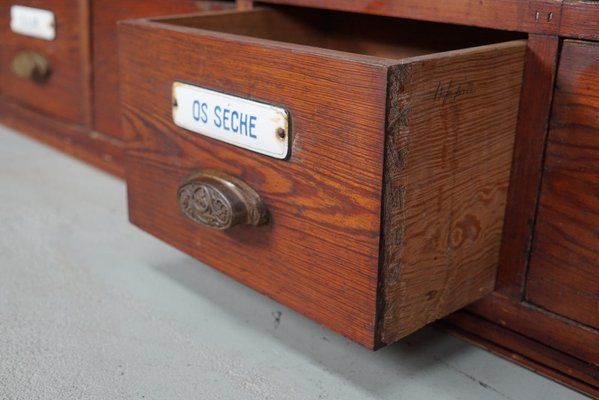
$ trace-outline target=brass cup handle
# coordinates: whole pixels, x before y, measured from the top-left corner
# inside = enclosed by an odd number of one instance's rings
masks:
[[[14,58],[12,62],[12,68],[15,74],[20,77],[37,81],[44,81],[50,74],[51,70],[49,61],[42,55],[33,51],[26,50],[18,53]]]
[[[269,218],[268,210],[258,193],[252,188],[240,179],[217,170],[206,169],[194,172],[183,179],[177,193],[178,204],[182,212],[193,221],[210,228],[224,230],[240,224],[244,224],[256,226],[266,224]]]

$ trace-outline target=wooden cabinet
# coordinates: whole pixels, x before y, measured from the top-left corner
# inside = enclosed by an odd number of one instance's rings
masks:
[[[3,94],[12,100],[38,111],[69,122],[84,124],[88,123],[91,117],[88,99],[90,94],[89,86],[88,53],[89,47],[87,31],[87,2],[83,0],[27,0],[16,3],[7,1],[0,2],[0,35],[3,39],[0,44],[1,58],[0,77]],[[42,38],[30,34],[15,32],[11,27],[11,12],[13,23],[20,18],[23,24],[39,25],[48,24],[48,30],[55,32],[52,37]],[[39,11],[49,13],[47,17],[39,17],[34,14]],[[24,7],[28,7],[18,15],[14,14]]]
[[[101,0],[0,0],[0,108],[0,120],[36,138],[119,176],[124,177],[123,144],[120,122],[121,117],[119,103],[117,45],[116,40],[117,24],[119,20],[146,16],[178,14],[200,10],[231,8],[234,3],[217,1],[169,0],[154,0],[150,1],[124,0],[117,3]],[[11,11],[14,7],[26,7],[52,14],[54,38],[44,39],[32,35],[15,32],[11,28]],[[38,73],[36,63],[43,64],[43,77]],[[20,65],[24,72],[19,75],[15,71],[15,64]],[[36,18],[32,18],[24,23],[37,24]]]
[[[585,0],[453,0],[442,3],[435,0],[370,1],[362,0],[269,0],[271,10],[256,10],[252,1],[126,0],[116,3],[99,0],[0,0],[0,121],[118,175],[128,175],[132,221],[162,239],[370,348],[380,347],[481,297],[478,301],[445,318],[444,325],[472,341],[586,393],[599,397],[599,236],[598,176],[599,3]],[[288,111],[288,156],[277,160],[182,128],[173,122],[173,84],[177,82],[275,106]],[[226,175],[233,193],[247,184],[268,212],[269,224],[212,231],[187,218],[182,188],[209,170],[212,183]],[[54,12],[56,37],[51,41],[15,33],[10,28],[10,8],[15,4]],[[50,67],[44,79],[15,76],[14,60],[25,51],[24,65],[34,72],[40,59],[26,56],[40,54]],[[123,23],[120,82],[118,72],[117,20],[153,16],[163,17]],[[227,13],[208,11],[234,7],[245,12]],[[513,39],[527,39],[525,49]]]

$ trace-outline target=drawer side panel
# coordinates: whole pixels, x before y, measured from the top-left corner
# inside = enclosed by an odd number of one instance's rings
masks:
[[[446,53],[400,65],[391,70],[389,82],[391,100],[388,113],[388,132],[385,167],[384,244],[383,284],[384,300],[380,329],[382,343],[392,343],[422,326],[474,301],[493,290],[500,246],[522,77],[525,42],[517,41]]]

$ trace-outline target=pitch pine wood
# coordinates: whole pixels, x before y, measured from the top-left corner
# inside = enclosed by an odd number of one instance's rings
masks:
[[[526,296],[528,300],[542,307],[597,329],[599,328],[599,122],[599,44],[573,41],[564,41],[558,74],[543,180],[535,239],[527,283]]]
[[[195,29],[147,22],[122,24],[120,48],[122,96],[124,107],[124,130],[129,137],[127,178],[131,221],[168,242],[256,289],[363,344],[372,347],[376,307],[378,230],[380,225],[380,197],[382,177],[382,131],[385,109],[386,66],[366,57],[357,62],[355,57],[344,53],[330,54],[318,49],[308,50],[252,40],[238,40],[217,33],[209,35]],[[285,106],[292,115],[293,157],[287,162],[277,162],[267,157],[226,145],[174,127],[171,114],[171,86],[175,79],[237,95]],[[181,177],[197,168],[214,168],[241,178],[260,193],[269,210],[272,223],[259,228],[239,226],[225,232],[214,232],[189,221],[179,210],[175,196]],[[154,42],[159,59],[149,60],[141,43]],[[351,171],[356,162],[360,164],[360,175]],[[336,102],[338,106],[325,108],[323,102]],[[314,113],[315,107],[323,109],[321,113]]]
[[[493,290],[499,253],[522,75],[524,47],[522,42],[497,45],[422,58],[391,68],[388,89],[392,99],[389,104],[385,168],[383,293],[384,303],[381,338],[384,343],[391,343],[420,327],[480,298]]]
[[[559,47],[559,40],[557,36],[537,35],[529,35],[526,54],[524,76],[513,161],[508,195],[508,199],[496,289],[505,294],[510,294],[517,303],[522,298],[524,282],[534,230],[534,222],[536,217],[537,205],[544,160],[544,152],[553,95],[554,80],[557,69],[557,59]]]
[[[506,30],[548,34],[555,34],[559,31],[562,0],[533,0],[529,1],[515,0],[455,0],[449,1],[427,0],[394,0],[382,1],[360,0],[266,0],[266,3],[295,5],[348,11],[361,13],[383,15],[420,20],[462,24]]]
[[[534,230],[537,201],[543,169],[543,159],[555,75],[557,68],[559,38],[554,36],[530,35],[525,66],[524,79],[512,172],[498,275],[497,290],[469,308],[471,318],[476,319],[479,328],[475,329],[476,324],[464,324],[462,318],[451,319],[452,323],[470,332],[480,341],[493,342],[495,346],[489,347],[494,351],[513,351],[521,355],[512,359],[522,364],[533,363],[543,366],[550,376],[587,393],[596,393],[599,359],[594,343],[599,343],[599,332],[572,320],[522,301],[524,296],[525,280]],[[526,342],[531,340],[538,344],[539,352],[529,352],[522,350],[528,345],[518,345],[517,341]],[[572,362],[556,357],[550,360],[545,356],[556,352],[580,361]],[[492,322],[489,329],[482,329],[487,320]],[[509,330],[516,339],[512,340],[505,332]]]
[[[135,21],[120,26],[121,80],[125,130],[128,140],[127,165],[130,218],[134,223],[205,262],[371,349],[392,341],[466,303],[479,298],[492,289],[507,186],[525,43],[512,42],[467,50],[402,59],[385,58],[379,54],[413,54],[414,49],[405,49],[400,39],[378,47],[374,31],[370,45],[356,50],[363,54],[339,52],[349,41],[326,32],[352,16],[342,14],[328,15],[319,26],[319,11],[260,10],[244,12],[223,12],[174,21]],[[174,79],[288,108],[292,121],[292,157],[286,161],[274,160],[175,127],[171,115],[171,87]],[[262,228],[238,226],[226,232],[214,232],[191,222],[179,210],[175,196],[182,177],[197,168],[214,168],[239,177],[259,192],[269,209],[272,223]],[[409,255],[405,269],[388,269],[387,247],[401,245]],[[408,156],[405,170],[388,168],[393,151],[385,151],[385,146]],[[405,198],[398,198],[383,190],[383,181],[405,186]],[[399,207],[416,207],[405,221],[386,218]],[[272,40],[278,36],[329,47],[310,47]],[[406,233],[401,244],[389,241],[393,227]],[[437,233],[420,232],[433,221],[441,227]],[[142,43],[154,42],[156,57],[148,55]],[[418,254],[430,239],[431,254]],[[389,137],[393,135],[408,147],[402,149]],[[243,31],[244,37],[218,31],[225,30]],[[426,46],[417,46],[417,54],[427,54]],[[386,236],[381,254],[381,225]],[[271,20],[270,29],[258,22],[265,19]],[[436,252],[444,256],[435,261]]]
[[[452,323],[472,333],[477,340],[497,344],[489,348],[501,353],[500,349],[511,350],[522,356],[510,358],[520,363],[538,363],[547,371],[561,370],[566,376],[548,372],[550,376],[588,393],[593,393],[589,386],[596,387],[596,380],[588,378],[589,374],[599,374],[597,367],[599,355],[590,344],[599,343],[599,332],[574,321],[523,302],[525,279],[534,230],[537,202],[543,168],[543,157],[557,62],[559,40],[556,36],[530,35],[525,65],[523,88],[510,185],[498,275],[497,290],[469,308],[469,319],[476,319],[479,328],[491,320],[490,329],[475,329],[475,323],[464,324],[464,318],[451,318]],[[563,361],[560,368],[560,357],[549,360],[542,353],[549,354],[556,352],[581,361],[577,362]],[[527,342],[531,340],[539,347],[539,352],[527,352],[522,350],[526,345],[518,345],[518,341]],[[514,341],[506,334],[507,330],[513,333]],[[589,366],[586,370],[579,365]],[[461,317],[465,312],[458,312]]]
[[[546,346],[570,355],[594,366],[595,370],[599,365],[599,347],[595,345],[599,340],[599,331],[538,307],[529,303],[515,300],[495,294],[487,297],[482,301],[469,306],[469,310],[500,326],[505,327],[524,336],[531,338]]]
[[[56,24],[56,40],[48,41],[13,33],[10,29],[10,7],[15,3],[7,1],[0,2],[0,53],[0,78],[3,95],[29,107],[57,118],[89,127],[91,119],[90,93],[90,72],[88,22],[88,3],[84,0],[24,0],[17,3],[21,5],[51,10],[55,14]],[[12,59],[23,50],[35,51],[49,60],[51,71],[49,78],[43,83],[35,82],[27,78],[18,78],[12,70]]]
[[[232,3],[208,1],[200,2],[195,2],[191,0],[154,0],[150,1],[128,0],[122,0],[118,2],[118,6],[114,6],[114,2],[109,0],[93,0],[91,4],[91,35],[93,43],[93,108],[94,116],[94,129],[107,135],[117,138],[122,139],[118,76],[117,21],[136,18],[187,13],[200,10],[207,10],[234,7]]]
[[[460,24],[514,31],[527,32],[533,34],[558,35],[565,37],[599,40],[599,8],[594,0],[533,0],[529,1],[513,0],[455,0],[444,2],[433,0],[399,0],[379,1],[357,0],[265,0],[258,3],[264,3],[294,5],[390,16],[420,20]],[[251,8],[253,2],[249,0],[237,0],[238,7],[245,9]]]
[[[530,35],[527,63],[515,157],[498,279],[499,290],[470,309],[496,323],[495,327],[500,334],[488,336],[489,330],[481,330],[482,319],[475,325],[467,325],[468,329],[489,337],[496,343],[506,343],[524,354],[523,346],[518,347],[514,341],[502,342],[502,337],[507,337],[500,326],[507,325],[515,331],[584,360],[595,363],[598,357],[587,344],[597,342],[597,331],[572,320],[520,302],[533,228],[537,193],[548,112],[552,89],[552,75],[555,68],[558,40],[556,36]],[[115,107],[116,85],[101,79],[102,73],[115,75],[116,69],[114,25],[104,24],[98,33],[86,24],[110,18],[129,6],[123,3],[116,7],[107,7],[102,1],[94,2],[81,1],[78,13],[83,34],[76,43],[84,59],[74,64],[81,68],[81,76],[90,77],[89,60],[97,61],[98,75],[91,75],[96,89],[101,92],[105,90],[111,100],[100,102],[94,101],[97,110],[112,121],[99,117],[97,128],[110,134],[112,138],[91,130],[88,85],[82,87],[80,108],[87,108],[81,123],[72,124],[66,119],[32,108],[25,103],[5,98],[0,101],[0,120],[16,127],[35,137],[114,173],[122,174],[118,120],[119,109]],[[444,21],[505,29],[556,34],[567,37],[597,39],[594,13],[598,7],[592,2],[575,0],[553,1],[485,1],[484,3],[460,0],[442,3],[425,2],[370,2],[343,0],[326,1],[300,0],[292,2],[368,13],[394,15],[426,20]],[[151,0],[130,6],[142,15],[152,15],[139,9],[153,10],[160,2],[163,6],[178,7],[183,0],[166,3],[159,0]],[[361,41],[360,46],[372,46],[369,51],[384,57],[385,46],[378,41]],[[551,368],[558,369],[539,352],[526,355]],[[422,48],[413,52],[405,42],[400,57],[422,54]],[[576,377],[577,365],[564,362],[564,370]],[[237,0],[238,8],[252,8],[251,0]],[[98,52],[96,46],[100,46],[104,36],[113,43]],[[354,38],[336,43],[332,47],[351,46]],[[97,35],[94,45],[94,55],[90,55],[88,47]],[[383,36],[395,37],[394,30],[389,30]],[[103,4],[96,13],[93,9],[94,4]],[[47,5],[52,1],[40,0],[36,3]],[[208,3],[203,1],[196,4],[203,8]],[[6,7],[8,2],[0,2],[0,7]],[[110,129],[105,121],[114,123]],[[476,44],[464,42],[464,47]],[[74,88],[79,84],[75,81],[70,87]],[[289,4],[293,0],[279,0]],[[548,354],[554,351],[546,346]],[[9,15],[5,10],[0,16]],[[0,94],[3,83],[0,78]],[[435,37],[445,39],[447,35]],[[554,16],[548,20],[550,12]]]
[[[566,37],[581,38],[593,40],[599,40],[599,8],[597,2],[585,0],[564,0],[562,7],[562,14],[559,34]]]
[[[487,350],[492,351],[508,359],[524,366],[551,379],[557,380],[573,389],[580,391],[595,398],[599,397],[599,369],[592,365],[571,355],[549,347],[546,344],[517,333],[505,326],[498,325],[483,319],[466,311],[461,311],[446,318],[439,326]]]

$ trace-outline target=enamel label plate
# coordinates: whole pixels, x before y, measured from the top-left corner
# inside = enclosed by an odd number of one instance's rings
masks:
[[[55,26],[55,15],[50,11],[36,8],[14,5],[11,8],[10,27],[13,32],[24,35],[51,41],[55,39],[56,35]]]
[[[285,109],[191,85],[175,82],[173,86],[173,120],[176,125],[199,134],[203,135],[243,148],[275,158],[284,159],[289,155],[289,114]]]

